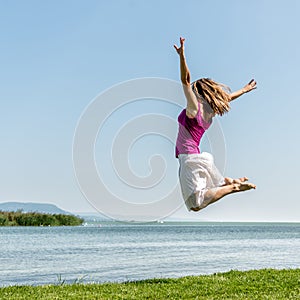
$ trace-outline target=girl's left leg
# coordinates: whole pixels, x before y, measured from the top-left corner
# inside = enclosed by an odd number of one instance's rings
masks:
[[[252,189],[255,189],[256,187],[254,184],[250,183],[241,182],[239,183],[234,183],[226,185],[219,187],[213,188],[207,191],[206,192],[204,196],[204,206],[201,207],[191,208],[191,210],[196,211],[198,211],[211,204],[216,202],[225,196],[233,193],[240,192]]]

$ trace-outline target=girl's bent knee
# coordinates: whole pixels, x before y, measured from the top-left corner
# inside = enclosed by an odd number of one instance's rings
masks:
[[[194,208],[195,207],[189,209],[196,212],[198,211],[202,208],[198,207],[196,207]]]

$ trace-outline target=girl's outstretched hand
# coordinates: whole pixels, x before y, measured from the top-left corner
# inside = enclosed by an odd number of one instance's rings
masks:
[[[253,79],[246,85],[245,85],[243,89],[245,93],[249,92],[257,88],[257,84],[255,80]]]
[[[179,55],[185,54],[184,53],[184,46],[185,38],[180,37],[180,47],[176,47],[178,46],[174,44],[174,47]]]

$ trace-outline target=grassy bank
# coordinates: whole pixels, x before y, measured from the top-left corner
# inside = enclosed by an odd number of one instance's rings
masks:
[[[95,284],[52,285],[46,286],[21,286],[5,287],[0,289],[0,299],[97,299],[172,299],[252,299],[300,299],[300,269],[286,270],[280,270],[266,269],[243,272],[239,271],[230,271],[230,272],[204,276],[193,276],[176,279],[156,279],[125,283]]]

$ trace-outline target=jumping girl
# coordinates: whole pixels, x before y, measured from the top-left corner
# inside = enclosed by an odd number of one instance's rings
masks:
[[[183,197],[188,210],[198,211],[232,193],[244,191],[257,188],[254,184],[248,182],[248,177],[236,179],[232,179],[228,177],[223,177],[214,164],[213,156],[206,152],[200,153],[199,146],[201,138],[206,130],[210,127],[213,117],[217,114],[221,116],[230,110],[230,102],[244,94],[256,88],[256,83],[253,79],[241,89],[235,92],[231,93],[229,88],[224,85],[207,78],[203,78],[191,83],[190,80],[191,76],[185,60],[184,47],[185,38],[180,38],[180,47],[174,46],[180,58],[180,64],[181,80],[184,92],[187,102],[187,106],[180,114],[178,118],[179,128],[176,144],[176,156],[179,160],[180,167],[179,172],[179,178]]]

